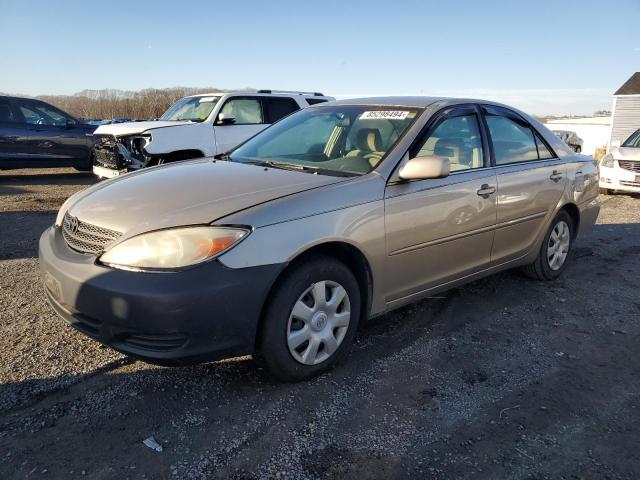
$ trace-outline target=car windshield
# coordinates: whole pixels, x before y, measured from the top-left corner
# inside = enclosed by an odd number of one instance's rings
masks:
[[[640,129],[639,129],[630,136],[622,145],[622,147],[640,148]]]
[[[164,113],[159,120],[180,121],[188,121],[201,122],[207,119],[213,109],[219,100],[220,96],[207,96],[203,97],[187,97],[183,98],[177,102]]]
[[[381,161],[416,118],[421,110],[401,107],[354,106],[333,105],[309,108],[293,114],[257,135],[231,153],[230,160],[240,162],[264,164],[279,168],[290,168],[328,174],[361,175],[372,171]]]

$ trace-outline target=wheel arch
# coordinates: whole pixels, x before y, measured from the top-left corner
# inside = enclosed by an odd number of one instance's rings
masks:
[[[562,206],[560,210],[563,210],[567,212],[573,221],[574,233],[573,232],[574,239],[576,238],[580,227],[580,211],[577,205],[573,203],[567,203]]]
[[[373,296],[373,276],[370,264],[363,252],[356,246],[348,242],[337,240],[333,240],[313,245],[300,252],[288,262],[286,266],[281,270],[269,289],[266,296],[267,299],[271,298],[271,294],[279,285],[282,279],[287,272],[304,262],[304,261],[317,255],[323,255],[332,257],[344,263],[351,271],[354,275],[361,289],[360,293],[362,306],[361,311],[360,320],[364,320],[368,317],[371,307]],[[255,338],[255,345],[259,341],[265,312],[269,302],[267,300],[262,307]]]

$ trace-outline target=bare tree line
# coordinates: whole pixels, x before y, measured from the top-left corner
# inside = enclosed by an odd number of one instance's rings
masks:
[[[171,105],[184,96],[202,93],[214,93],[224,91],[216,88],[201,88],[175,87],[163,89],[146,89],[134,92],[108,89],[102,90],[87,90],[71,95],[44,95],[36,97],[76,116],[85,119],[105,119],[118,118],[141,119],[151,119],[160,117]]]

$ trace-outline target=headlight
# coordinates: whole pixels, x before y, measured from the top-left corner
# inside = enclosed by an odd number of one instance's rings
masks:
[[[210,259],[229,249],[249,233],[249,229],[220,227],[184,227],[172,229],[161,230],[139,235],[126,240],[107,251],[100,258],[101,263],[118,268],[147,269],[175,269],[200,263]]]
[[[610,153],[605,155],[604,155],[601,160],[601,165],[602,167],[613,168],[614,166],[615,161],[612,155]]]

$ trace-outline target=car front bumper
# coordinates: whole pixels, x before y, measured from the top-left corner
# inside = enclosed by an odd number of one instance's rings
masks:
[[[253,353],[257,328],[263,305],[268,291],[284,265],[276,265],[231,269],[214,260],[183,271],[166,273],[137,272],[113,269],[96,264],[95,257],[76,252],[67,246],[58,228],[51,227],[42,234],[39,245],[39,259],[47,297],[54,310],[78,330],[96,340],[126,354],[157,364],[185,364]]]
[[[640,192],[640,174],[630,170],[626,170],[619,167],[617,165],[612,168],[600,166],[600,177],[599,184],[600,188],[632,192]]]

